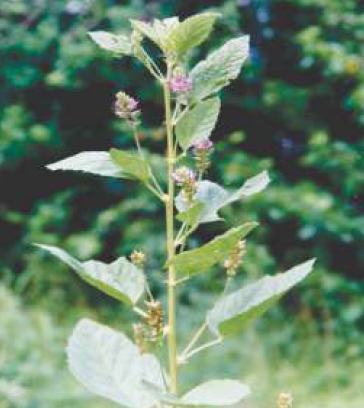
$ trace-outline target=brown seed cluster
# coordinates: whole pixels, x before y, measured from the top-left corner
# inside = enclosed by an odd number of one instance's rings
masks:
[[[153,343],[155,343],[163,337],[163,306],[161,301],[149,301],[151,302],[146,302],[147,306],[147,313],[146,322],[149,328],[149,340]]]
[[[147,350],[147,346],[145,337],[144,328],[142,324],[141,323],[133,324],[134,338],[135,343],[139,350],[142,354],[146,352]]]
[[[243,256],[246,254],[246,240],[243,240],[239,242],[238,243],[228,258],[225,260],[224,265],[228,277],[234,277],[236,274],[236,272],[240,265],[241,265]]]

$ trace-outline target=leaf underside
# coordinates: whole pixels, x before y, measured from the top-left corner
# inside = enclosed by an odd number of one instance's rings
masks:
[[[78,171],[97,175],[120,178],[128,178],[113,161],[109,153],[101,151],[91,151],[87,152],[82,152],[46,166],[50,170],[55,171],[59,170],[68,171]]]
[[[273,276],[267,276],[232,293],[224,297],[219,301],[215,305],[207,314],[207,322],[208,326],[213,333],[222,336],[233,334],[243,329],[250,323],[266,311],[281,297],[290,289],[306,277],[312,270],[315,260],[311,259],[290,269],[286,272]]]
[[[182,214],[182,220],[186,220],[191,219],[197,223],[204,223],[218,221],[222,219],[218,216],[218,211],[227,205],[260,192],[270,183],[268,172],[264,171],[247,180],[243,185],[243,186],[233,193],[229,193],[222,187],[217,184],[207,180],[204,180],[198,183],[197,192],[194,199],[194,202],[190,208],[180,193],[176,198],[176,206],[180,213],[178,217]],[[203,205],[198,213],[196,207],[198,203]]]
[[[116,299],[125,303],[130,306],[136,303],[140,298],[144,292],[145,286],[145,278],[143,272],[125,258],[124,256],[109,264],[92,260],[84,262],[79,261],[58,247],[36,244],[40,248],[45,250],[53,255],[68,265],[84,280],[101,291]]]
[[[156,404],[156,399],[145,391],[141,381],[147,381],[160,389],[165,390],[161,367],[157,359],[152,354],[140,354],[139,349],[122,333],[88,319],[82,319],[76,326],[68,342],[67,353],[69,368],[73,375],[92,393],[103,397],[129,408],[149,408]]]

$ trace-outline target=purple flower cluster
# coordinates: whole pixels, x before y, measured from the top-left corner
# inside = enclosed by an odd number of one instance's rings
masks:
[[[177,169],[173,172],[173,178],[176,184],[179,186],[191,185],[195,183],[196,179],[196,175],[194,171],[186,166],[182,166]]]
[[[116,94],[115,111],[116,115],[122,118],[130,121],[131,123],[135,121],[140,112],[137,108],[138,108],[139,103],[137,100],[123,92],[119,92]]]
[[[191,80],[185,75],[183,74],[179,74],[174,76],[169,80],[169,86],[171,91],[175,93],[186,93],[192,90],[192,84]]]
[[[213,143],[211,140],[207,139],[195,143],[193,146],[193,150],[195,154],[201,153],[204,152],[211,152],[213,148]]]

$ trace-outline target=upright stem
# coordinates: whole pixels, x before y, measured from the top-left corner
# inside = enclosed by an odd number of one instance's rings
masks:
[[[168,82],[170,74],[170,67],[168,67],[167,75],[167,79],[164,84],[165,122],[166,120],[167,142],[168,185],[168,196],[165,203],[166,209],[167,246],[167,254],[168,260],[171,260],[175,254],[174,237],[174,187],[173,172],[175,157],[173,142],[173,132],[171,110],[171,97]],[[170,377],[170,391],[177,394],[178,388],[177,371],[178,367],[177,360],[176,320],[176,290],[175,281],[176,279],[174,266],[168,266],[168,309],[169,323],[168,342]]]

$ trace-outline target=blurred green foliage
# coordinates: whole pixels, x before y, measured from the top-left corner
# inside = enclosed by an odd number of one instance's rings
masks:
[[[223,110],[214,138],[217,142],[212,178],[232,189],[260,170],[268,168],[274,181],[262,195],[224,211],[230,221],[259,220],[261,226],[248,241],[248,255],[240,281],[280,270],[312,256],[318,256],[318,266],[313,276],[257,327],[262,343],[253,357],[245,353],[250,344],[256,347],[256,337],[243,337],[230,346],[229,358],[212,370],[234,370],[244,376],[257,371],[270,389],[261,399],[266,401],[283,388],[292,387],[302,399],[296,406],[339,406],[333,396],[340,391],[341,403],[358,395],[359,363],[363,361],[363,347],[364,191],[363,139],[364,121],[364,73],[363,69],[364,1],[353,0],[210,0],[207,5],[223,14],[215,35],[202,50],[202,54],[241,32],[251,34],[252,50],[250,61],[239,80],[223,93]],[[62,246],[81,259],[93,257],[108,261],[142,247],[149,255],[148,269],[155,291],[160,293],[164,250],[164,216],[151,195],[136,184],[69,174],[49,174],[43,165],[84,150],[105,150],[112,146],[132,148],[132,136],[112,113],[113,95],[121,88],[142,100],[144,145],[159,154],[164,152],[161,105],[157,86],[140,65],[110,58],[99,52],[87,37],[87,31],[98,28],[121,33],[129,29],[128,18],[149,19],[177,14],[182,17],[206,9],[206,2],[193,0],[157,1],[70,0],[66,1],[34,0],[0,1],[0,210],[0,278],[30,309],[25,311],[7,290],[0,288],[0,392],[6,395],[6,402],[0,396],[0,407],[56,407],[68,403],[74,406],[91,406],[85,394],[74,386],[64,367],[62,345],[74,316],[92,308],[101,319],[114,320],[119,313],[116,303],[81,282],[63,266],[31,247],[31,241]],[[202,318],[202,307],[222,284],[217,270],[181,292],[183,328]],[[204,242],[227,226],[217,224],[200,230],[199,238]],[[27,396],[16,401],[6,394],[11,384],[22,395],[23,385]],[[238,368],[238,361],[251,362],[252,370]],[[48,401],[47,393],[58,396],[59,401]],[[163,173],[164,167],[156,155],[155,161]],[[272,370],[279,374],[272,380]],[[197,56],[192,54],[191,65]]]

